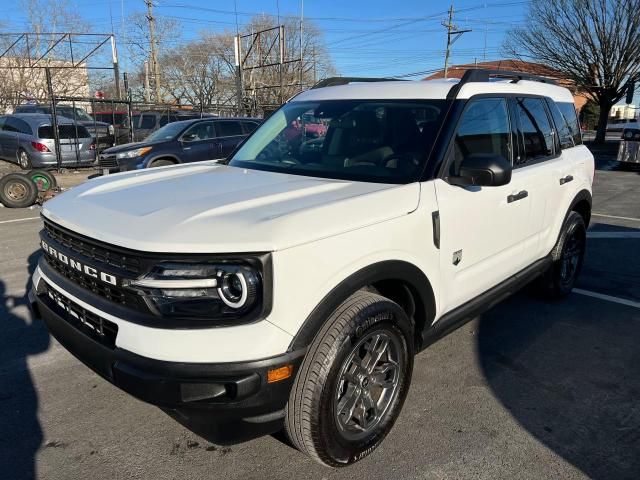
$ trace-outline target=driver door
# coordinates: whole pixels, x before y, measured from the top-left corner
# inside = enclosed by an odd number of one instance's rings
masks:
[[[512,179],[508,184],[500,186],[459,186],[448,183],[447,178],[435,180],[435,185],[440,217],[440,259],[442,288],[440,300],[444,313],[474,298],[524,268],[527,262],[523,257],[524,242],[527,236],[530,205],[530,198],[525,194],[526,186],[517,171],[512,171]],[[472,154],[494,154],[501,155],[512,163],[513,139],[507,100],[503,98],[485,98],[470,99],[461,117],[447,159],[449,166],[448,175],[456,175],[465,158]]]
[[[215,139],[215,130],[213,122],[197,122],[185,131],[181,138],[183,162],[190,162],[201,161],[219,158],[218,152],[219,148]]]

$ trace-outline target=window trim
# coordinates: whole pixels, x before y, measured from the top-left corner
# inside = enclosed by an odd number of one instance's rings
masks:
[[[507,120],[509,124],[509,142],[511,158],[507,159],[513,167],[514,149],[514,144],[513,127],[511,115],[511,110],[509,105],[510,101],[510,95],[504,94],[485,93],[472,96],[467,99],[462,109],[455,120],[455,125],[452,129],[440,168],[439,175],[435,175],[434,178],[440,178],[449,184],[449,171],[451,164],[454,160],[453,151],[455,139],[461,122],[470,104],[477,100],[488,99],[497,99],[504,100],[507,111]],[[448,120],[445,118],[445,122]]]

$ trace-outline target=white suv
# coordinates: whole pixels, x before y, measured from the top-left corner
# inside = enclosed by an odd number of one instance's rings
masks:
[[[551,297],[568,295],[581,268],[590,214],[594,164],[592,155],[582,143],[571,92],[548,81],[520,73],[468,71],[461,80],[358,82],[335,78],[295,97],[270,116],[223,165],[209,162],[114,175],[90,181],[45,203],[42,239],[43,256],[34,276],[32,302],[55,338],[83,362],[116,386],[169,412],[177,420],[210,439],[224,444],[284,429],[293,445],[327,466],[347,466],[372,452],[383,441],[399,414],[411,380],[414,354],[534,279]]]

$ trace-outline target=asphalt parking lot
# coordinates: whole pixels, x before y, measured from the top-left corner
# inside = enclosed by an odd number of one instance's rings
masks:
[[[434,345],[417,357],[411,390],[399,422],[376,453],[349,469],[333,470],[321,467],[272,436],[229,447],[214,446],[183,428],[157,409],[131,398],[94,374],[52,340],[40,322],[29,318],[25,295],[38,255],[39,210],[0,210],[0,479],[254,479],[289,478],[328,479],[515,479],[640,479],[640,188],[640,169],[620,170],[609,154],[598,155],[593,212],[585,263],[578,290],[563,302],[547,303],[523,291]]]

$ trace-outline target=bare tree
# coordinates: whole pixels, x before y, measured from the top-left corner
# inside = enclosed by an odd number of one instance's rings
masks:
[[[514,56],[531,58],[563,73],[574,82],[577,88],[596,102],[600,108],[596,142],[601,143],[605,141],[606,125],[611,107],[624,96],[626,82],[640,73],[640,0],[533,0],[529,7],[528,19],[525,25],[510,32],[505,43],[505,49]]]

